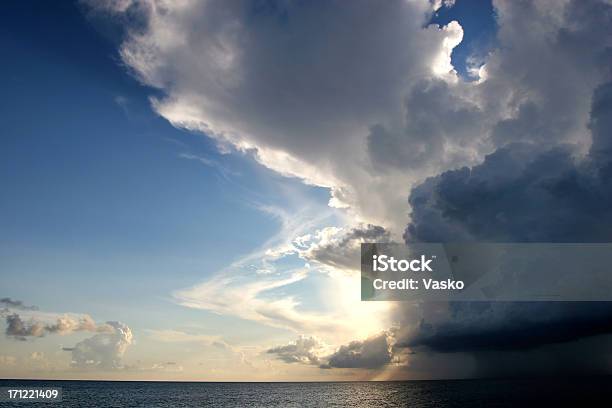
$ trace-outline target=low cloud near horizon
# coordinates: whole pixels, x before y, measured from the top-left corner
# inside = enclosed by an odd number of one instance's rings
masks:
[[[78,341],[73,347],[62,347],[62,351],[71,352],[71,367],[81,369],[94,369],[113,370],[123,368],[122,356],[133,341],[133,335],[131,330],[126,324],[112,320],[99,325],[88,315],[60,314],[39,311],[39,307],[26,305],[21,301],[3,297],[0,301],[6,307],[0,311],[0,316],[4,317],[6,325],[5,334],[7,338],[23,341],[33,340],[50,335],[67,335],[82,332],[96,333],[91,337]]]

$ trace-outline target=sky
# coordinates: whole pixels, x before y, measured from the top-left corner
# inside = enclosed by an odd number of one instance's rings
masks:
[[[360,301],[359,246],[361,242],[609,242],[612,223],[610,123],[612,94],[612,4],[608,1],[515,2],[511,1],[310,1],[187,1],[108,0],[69,2],[12,2],[1,5],[0,43],[5,57],[0,68],[5,96],[0,102],[0,313],[5,325],[0,341],[0,378],[46,378],[228,381],[307,381],[454,378],[494,375],[609,372],[612,368],[609,326],[612,310],[607,304],[549,303],[412,304]]]

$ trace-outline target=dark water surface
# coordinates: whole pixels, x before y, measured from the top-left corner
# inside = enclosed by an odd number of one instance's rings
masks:
[[[83,407],[205,407],[210,406],[229,407],[482,407],[565,406],[571,404],[577,407],[593,406],[612,407],[612,377],[597,377],[596,378],[564,379],[457,380],[386,382],[275,383],[190,383],[168,382],[114,382],[92,381],[42,381],[0,380],[0,387],[63,387],[63,401],[52,403],[25,402],[17,403],[0,403],[0,407],[18,406],[29,407],[52,406]]]

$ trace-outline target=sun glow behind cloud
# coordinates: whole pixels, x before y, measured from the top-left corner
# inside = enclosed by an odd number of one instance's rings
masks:
[[[358,271],[327,265],[309,256],[309,250],[322,242],[326,243],[331,235],[343,236],[343,228],[324,227],[334,220],[336,211],[322,204],[317,207],[290,214],[277,208],[267,207],[261,209],[280,219],[281,230],[262,247],[215,274],[213,278],[187,289],[175,291],[175,298],[184,306],[212,311],[224,315],[230,315],[299,333],[314,334],[333,344],[340,344],[354,338],[366,337],[390,326],[387,319],[389,306],[385,304],[367,305],[360,301],[360,283]],[[353,255],[357,254],[359,242],[352,243],[354,250]],[[318,237],[311,240],[304,242],[306,236]]]

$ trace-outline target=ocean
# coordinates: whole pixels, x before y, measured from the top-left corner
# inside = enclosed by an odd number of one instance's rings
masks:
[[[606,377],[573,379],[438,380],[434,381],[290,383],[217,383],[74,381],[40,381],[0,380],[0,387],[63,387],[63,402],[38,402],[0,403],[0,407],[40,407],[44,406],[89,407],[310,407],[512,407],[535,406],[565,406],[573,402],[577,406],[612,406],[612,378]]]

